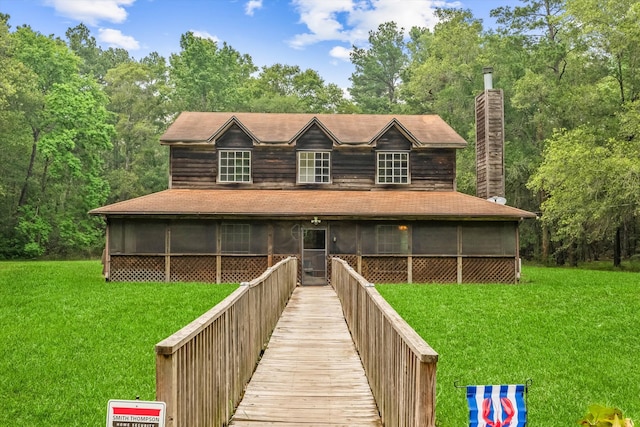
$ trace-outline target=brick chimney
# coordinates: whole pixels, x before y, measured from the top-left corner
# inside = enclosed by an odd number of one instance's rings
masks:
[[[476,140],[476,195],[481,198],[497,201],[500,197],[504,203],[505,189],[504,160],[504,112],[503,91],[499,89],[493,89],[492,75],[493,69],[487,66],[483,69],[484,79],[484,91],[475,98]]]

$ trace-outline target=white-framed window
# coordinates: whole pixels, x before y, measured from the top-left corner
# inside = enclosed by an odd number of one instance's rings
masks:
[[[399,225],[376,225],[376,234],[377,254],[409,254],[409,226],[401,224]]]
[[[409,184],[409,152],[377,152],[377,175],[376,184]]]
[[[330,183],[330,152],[310,152],[302,151],[298,153],[298,183]]]
[[[250,248],[251,224],[222,224],[221,229],[221,252],[227,254],[246,254],[250,253]]]
[[[235,150],[221,150],[219,153],[219,182],[251,182],[251,152],[246,150],[239,151]]]

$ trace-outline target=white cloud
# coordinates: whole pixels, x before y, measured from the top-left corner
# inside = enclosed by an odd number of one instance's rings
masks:
[[[339,18],[345,14],[349,14],[355,9],[352,0],[334,0],[330,1],[322,0],[294,0],[293,3],[300,16],[300,22],[306,25],[309,30],[308,33],[300,34],[296,35],[289,43],[291,47],[298,48],[302,48],[307,45],[322,41],[331,40],[350,41],[349,31],[344,28]]]
[[[291,47],[301,49],[308,45],[324,41],[338,41],[347,42],[354,45],[362,44],[368,40],[369,31],[375,31],[379,25],[385,22],[393,21],[407,32],[414,26],[432,28],[437,22],[434,12],[436,7],[461,7],[460,1],[437,0],[414,0],[408,1],[384,0],[292,0],[293,4],[300,17],[300,22],[308,28],[308,32],[296,35],[289,42]]]
[[[263,1],[261,0],[250,0],[246,3],[245,8],[245,13],[250,16],[253,16],[255,10],[257,9],[261,9],[263,5]]]
[[[111,29],[105,28],[100,28],[98,31],[98,40],[102,42],[107,43],[110,47],[121,48],[128,50],[136,50],[140,48],[139,42],[134,38],[130,36],[123,35],[120,30]]]
[[[212,41],[216,42],[216,43],[220,41],[218,37],[207,32],[208,31],[192,30],[188,30],[192,32],[194,36],[199,38],[212,40]]]
[[[131,6],[136,0],[46,0],[46,4],[52,6],[56,11],[60,15],[80,21],[93,26],[97,26],[100,21],[108,21],[114,23],[121,23],[125,21],[127,17],[127,11],[123,8],[126,6]]]
[[[342,46],[335,46],[330,50],[329,54],[331,57],[339,59],[348,62],[350,61],[350,57],[351,49],[346,48]]]

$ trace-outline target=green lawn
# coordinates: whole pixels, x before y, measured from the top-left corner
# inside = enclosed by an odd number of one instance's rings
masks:
[[[576,421],[586,413],[588,405],[598,403],[620,407],[625,415],[640,424],[640,273],[614,272],[538,267],[524,267],[522,285],[378,285],[377,289],[406,320],[439,354],[437,381],[437,418],[439,427],[458,427],[468,425],[468,414],[464,390],[453,388],[455,379],[462,384],[491,384],[520,383],[530,378],[534,381],[529,394],[529,425],[549,427],[577,425]]]
[[[3,345],[0,360],[0,426],[98,426],[105,424],[108,399],[155,399],[155,362],[154,345],[211,308],[235,289],[236,285],[106,283],[101,276],[101,264],[96,261],[75,261],[71,262],[0,262],[0,341]]]
[[[530,426],[573,426],[592,402],[617,406],[638,423],[640,419],[640,273],[611,272],[537,267],[525,267],[522,285],[377,285],[378,290],[439,354],[437,389],[437,418],[440,427],[461,427],[468,424],[464,391],[453,388],[455,379],[464,384],[511,383],[534,379],[529,398]],[[154,345],[216,304],[233,290],[236,285],[105,283],[100,274],[101,266],[97,261],[67,262],[0,262],[0,341],[4,345],[0,363],[0,426],[104,426],[108,399],[154,399]]]

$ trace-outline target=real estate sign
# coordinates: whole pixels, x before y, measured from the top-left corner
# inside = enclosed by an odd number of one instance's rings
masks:
[[[132,400],[109,400],[106,427],[165,427],[165,417],[166,407],[165,402]]]

